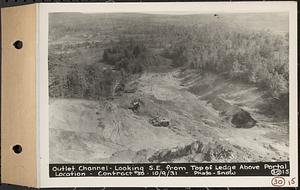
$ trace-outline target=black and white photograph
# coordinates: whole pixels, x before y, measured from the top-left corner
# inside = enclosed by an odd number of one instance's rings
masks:
[[[284,162],[290,160],[289,143],[289,12],[229,13],[157,12],[148,12],[91,13],[77,12],[61,12],[49,13],[48,66],[49,114],[49,162],[57,164],[80,163],[225,163],[250,162]]]

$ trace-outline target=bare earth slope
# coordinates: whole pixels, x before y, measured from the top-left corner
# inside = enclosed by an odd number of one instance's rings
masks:
[[[263,95],[255,88],[248,85],[233,84],[218,76],[211,74],[205,76],[189,71],[183,72],[177,69],[166,73],[145,73],[139,78],[134,81],[138,90],[133,93],[125,93],[113,100],[105,100],[93,101],[74,99],[51,99],[50,104],[50,163],[75,163],[82,162],[86,163],[131,162],[198,162],[263,161],[288,160],[288,123],[283,120],[275,120],[261,111],[261,107],[264,103]],[[233,125],[228,118],[235,108],[246,110],[257,122],[253,128],[238,128]],[[148,121],[157,116],[170,120],[170,124],[167,128],[154,126]],[[138,99],[141,103],[139,111],[134,112],[128,108],[133,99]]]

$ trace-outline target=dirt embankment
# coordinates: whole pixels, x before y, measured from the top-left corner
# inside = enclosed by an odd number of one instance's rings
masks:
[[[51,121],[50,126],[50,158],[52,162],[158,162],[211,162],[288,160],[288,131],[286,126],[268,115],[262,114],[259,108],[264,103],[263,94],[258,90],[248,85],[238,84],[232,84],[219,76],[213,75],[202,76],[192,71],[184,73],[177,69],[169,72],[153,73],[145,73],[139,78],[133,81],[129,93],[122,93],[113,100],[90,101],[84,100],[60,99],[53,99],[50,104]],[[164,126],[154,126],[150,119],[158,116],[168,123]],[[139,105],[137,110],[129,109],[134,101],[138,99]]]

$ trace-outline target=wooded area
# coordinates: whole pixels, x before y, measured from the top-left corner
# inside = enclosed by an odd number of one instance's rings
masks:
[[[268,31],[262,32],[254,32],[235,30],[221,23],[213,23],[200,28],[199,30],[191,27],[187,30],[178,33],[177,38],[170,49],[166,49],[165,54],[169,57],[173,57],[175,66],[180,66],[187,65],[191,68],[197,69],[200,72],[211,71],[225,75],[235,80],[241,80],[249,83],[253,83],[265,90],[269,91],[272,97],[279,99],[288,96],[289,73],[288,66],[288,33],[285,36],[275,35]]]
[[[179,26],[171,24],[166,26],[155,26],[157,30],[153,33],[146,32],[145,28],[140,30],[144,32],[144,38],[133,37],[121,35],[118,36],[117,41],[111,41],[107,47],[103,51],[102,60],[99,60],[99,64],[90,64],[82,65],[78,64],[64,65],[60,65],[56,64],[55,58],[50,55],[49,60],[49,83],[50,97],[69,97],[95,99],[113,96],[113,87],[120,81],[124,82],[131,75],[141,73],[146,70],[149,64],[156,65],[158,68],[164,64],[162,58],[167,58],[173,60],[173,67],[186,67],[197,70],[201,73],[208,71],[223,75],[231,79],[255,84],[263,90],[268,91],[273,98],[286,101],[288,98],[289,75],[288,68],[288,32],[285,36],[272,34],[270,31],[251,31],[235,26],[231,26],[221,22],[216,21],[201,26],[183,25]],[[153,51],[160,48],[163,51]],[[152,59],[152,63],[148,61]]]

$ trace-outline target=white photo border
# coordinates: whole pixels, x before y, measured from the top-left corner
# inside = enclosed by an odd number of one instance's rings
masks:
[[[37,30],[38,34],[37,45],[37,68],[36,72],[37,82],[37,109],[38,111],[37,124],[38,172],[38,186],[41,187],[272,187],[271,181],[273,176],[215,177],[103,177],[49,178],[49,145],[48,90],[48,19],[49,13],[60,12],[93,12],[97,13],[112,12],[141,12],[171,12],[180,11],[203,14],[211,13],[257,13],[280,12],[289,12],[289,86],[290,93],[289,104],[290,121],[289,124],[289,145],[290,169],[291,173],[290,177],[284,177],[287,181],[295,176],[297,182],[289,187],[298,186],[298,137],[297,92],[298,88],[297,81],[297,2],[290,1],[286,2],[280,2],[182,2],[146,3],[48,3],[38,4],[37,13],[38,17]],[[290,186],[287,182],[285,187]]]

